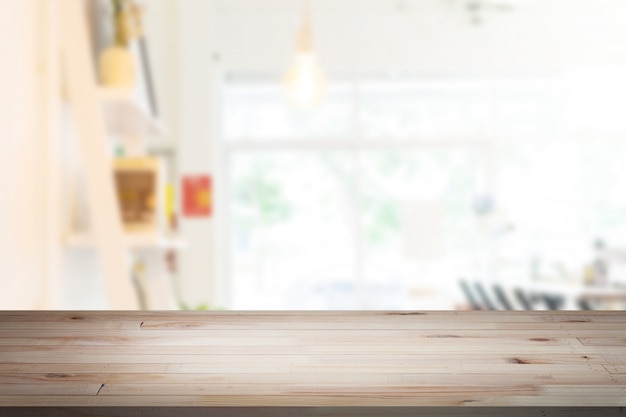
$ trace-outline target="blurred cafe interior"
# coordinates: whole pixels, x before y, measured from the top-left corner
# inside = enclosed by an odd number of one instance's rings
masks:
[[[0,75],[0,175],[1,309],[248,310],[622,310],[626,303],[626,1],[616,0],[0,0]]]

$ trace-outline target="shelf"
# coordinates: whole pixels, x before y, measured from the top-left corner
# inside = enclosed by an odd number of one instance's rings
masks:
[[[146,249],[150,248],[169,249],[183,249],[187,247],[187,243],[183,240],[177,237],[169,237],[152,234],[138,233],[127,233],[125,236],[128,246],[133,249]],[[67,246],[77,248],[88,248],[94,246],[94,241],[93,236],[87,233],[75,233],[67,235],[66,240]]]
[[[149,134],[161,136],[165,134],[166,130],[164,124],[157,118],[152,115],[147,105],[142,105],[136,97],[135,92],[131,90],[100,87],[99,90],[100,98],[103,104],[104,111],[105,125],[107,132],[122,135],[138,135]]]
[[[170,142],[165,142],[161,143],[157,142],[152,142],[147,145],[147,153],[154,155],[171,155],[176,154],[177,150],[176,145]]]

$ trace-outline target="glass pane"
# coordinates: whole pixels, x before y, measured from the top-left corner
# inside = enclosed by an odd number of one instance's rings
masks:
[[[490,98],[486,83],[480,81],[428,80],[422,81],[400,80],[398,81],[384,81],[363,83],[360,89],[360,108],[359,127],[364,136],[372,138],[395,137],[403,138],[408,137],[427,138],[456,135],[468,136],[486,134],[491,127]]]
[[[496,109],[498,121],[498,132],[511,139],[527,140],[529,136],[533,136],[558,133],[563,130],[563,120],[564,116],[562,83],[560,79],[554,78],[552,79],[509,79],[497,81],[494,84],[496,95]]]
[[[584,76],[564,76],[548,78],[509,79],[495,81],[498,129],[506,138],[525,140],[539,135],[549,138],[556,135],[587,134],[621,134],[626,131],[626,120],[623,116],[626,106],[626,76],[611,74],[588,74]]]
[[[364,253],[364,272],[367,308],[453,308],[451,293],[457,292],[458,279],[471,273],[480,274],[483,241],[479,237],[479,213],[486,208],[476,205],[477,201],[484,201],[485,167],[485,150],[478,148],[439,148],[403,151],[362,151],[361,156],[361,178],[363,186],[361,194]]]
[[[347,137],[352,133],[353,90],[350,85],[335,83],[328,86],[327,93],[323,102],[320,106],[312,109],[302,110],[290,106],[280,84],[240,84],[226,84],[223,91],[223,120],[224,136],[227,140],[250,139],[264,140],[273,139],[289,139],[308,138]]]
[[[353,165],[348,154],[340,152],[314,152],[280,151],[276,152],[238,152],[232,157],[231,172],[232,183],[231,192],[231,259],[233,307],[247,309],[355,309],[354,296],[355,260],[354,217],[350,203],[350,194],[353,189]]]
[[[590,141],[544,141],[506,142],[501,150],[502,164],[500,183],[501,204],[503,211],[514,227],[514,233],[501,241],[500,254],[504,265],[509,265],[510,273],[519,273],[541,281],[562,281],[582,283],[585,268],[592,262],[594,241],[603,240],[610,250],[623,253],[626,241],[626,176],[623,167],[623,156],[626,152],[626,144],[622,141]],[[624,283],[624,268],[619,256],[611,262],[614,267],[609,272],[609,280]]]
[[[623,135],[626,131],[626,90],[626,75],[622,74],[595,74],[595,77],[570,77],[565,80],[564,104],[564,127],[570,132],[593,134],[614,134]]]

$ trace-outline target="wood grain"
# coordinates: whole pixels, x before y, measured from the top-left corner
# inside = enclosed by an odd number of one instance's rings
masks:
[[[626,396],[626,312],[416,312],[410,311],[296,312],[0,312],[0,407],[0,416],[19,410],[40,413],[31,407],[47,407],[46,415],[75,415],[63,407],[104,407],[116,416],[135,415],[125,407],[210,407],[223,415],[238,415],[241,406],[253,410],[274,409],[274,416],[411,415],[412,407],[424,407],[424,415],[495,415],[505,407],[526,407],[527,415],[623,415]],[[483,414],[455,414],[458,406],[465,410],[483,408]],[[392,415],[377,407],[392,407]],[[264,415],[260,410],[248,415]]]

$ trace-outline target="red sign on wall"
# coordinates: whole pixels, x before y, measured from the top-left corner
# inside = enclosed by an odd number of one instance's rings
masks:
[[[182,177],[182,197],[183,215],[186,217],[209,217],[212,213],[212,183],[210,175],[187,175]]]

